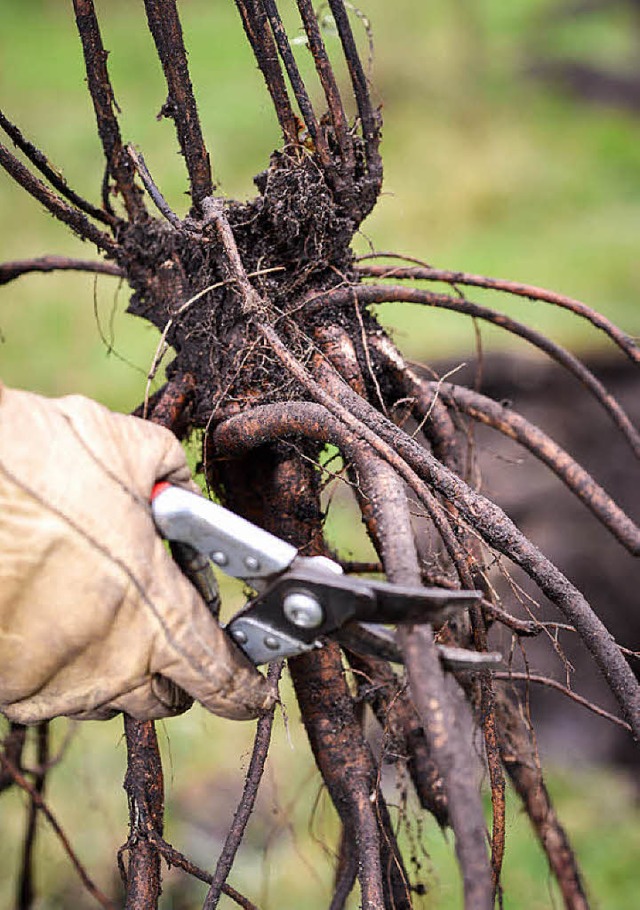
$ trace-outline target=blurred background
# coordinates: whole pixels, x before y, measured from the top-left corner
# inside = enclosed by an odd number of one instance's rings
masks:
[[[372,80],[383,113],[385,182],[382,198],[355,241],[358,251],[391,250],[424,259],[435,266],[501,276],[548,287],[582,299],[636,336],[640,334],[640,4],[631,0],[394,0],[361,0],[359,32],[363,54],[368,55],[367,23],[373,34]],[[0,290],[0,374],[4,382],[52,395],[80,392],[128,412],[141,401],[159,333],[125,313],[128,291],[111,278],[58,273],[23,277]],[[582,861],[595,907],[636,908],[640,841],[636,778],[626,742],[575,705],[559,707],[558,694],[535,705],[552,791]],[[103,168],[71,5],[54,0],[0,0],[0,106],[85,197],[98,200]],[[312,763],[286,681],[287,719],[279,718],[264,790],[231,882],[262,908],[327,907],[337,825]],[[280,143],[270,104],[231,0],[182,0],[180,7],[194,86],[220,192],[240,199],[254,195],[253,179]],[[495,437],[479,437],[484,486],[607,614],[617,638],[638,649],[638,571],[555,482]],[[195,710],[158,728],[165,757],[169,841],[211,869],[229,824],[249,757],[254,725],[232,725]],[[637,471],[611,429],[573,385],[505,333],[481,327],[486,391],[531,415],[585,464],[634,516],[640,512]],[[116,849],[126,838],[125,751],[120,720],[99,724],[54,723],[54,738],[66,755],[49,777],[47,798],[94,877],[108,893],[117,893]],[[140,2],[97,2],[125,139],[139,145],[159,186],[179,215],[188,209],[185,177],[170,122],[155,119],[167,93]],[[456,380],[472,379],[479,354],[476,329],[461,316],[396,305],[377,309],[405,354],[438,370],[468,364]],[[581,353],[638,417],[637,383],[622,358],[591,327],[548,306],[473,293],[470,298],[499,307]],[[0,262],[57,252],[90,258],[94,251],[73,238],[5,175],[0,173]],[[428,822],[416,824],[410,806],[399,822],[415,876],[428,886],[420,907],[461,906],[452,843]],[[555,889],[516,802],[510,800],[504,906],[529,910],[554,907]],[[41,859],[38,908],[92,907],[55,839],[43,823],[38,843]],[[0,795],[0,908],[12,907],[25,818],[22,794],[12,791]],[[170,872],[161,906],[183,910],[201,905],[204,888]],[[344,552],[363,557],[368,552],[347,511],[335,517],[331,533]],[[404,781],[388,780],[388,800],[402,805]],[[582,691],[607,703],[597,681],[586,675]],[[293,4],[281,4],[295,36]],[[297,55],[309,72],[308,53],[300,42]],[[559,662],[549,671],[563,679]]]

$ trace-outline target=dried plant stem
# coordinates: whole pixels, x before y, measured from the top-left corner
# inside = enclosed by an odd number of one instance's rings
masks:
[[[104,48],[93,0],[73,0],[77,26],[83,49],[88,86],[94,108],[99,136],[101,140],[108,169],[115,181],[118,191],[122,196],[128,217],[134,221],[146,217],[146,211],[142,198],[142,191],[135,185],[134,172],[123,145],[116,114],[116,103],[107,68],[108,53]]]
[[[349,171],[353,168],[354,163],[352,143],[347,120],[335,76],[322,39],[317,19],[311,0],[297,0],[298,7],[309,42],[309,47],[323,88],[334,127],[342,158]]]
[[[310,98],[296,62],[276,4],[273,0],[262,0],[262,4],[269,20],[276,44],[289,78],[294,95],[325,174],[330,177],[335,170],[326,139],[320,127]]]
[[[258,0],[236,0],[236,5],[240,13],[245,31],[273,102],[274,108],[283,134],[283,138],[286,146],[292,147],[298,143],[297,127],[295,118],[288,95],[285,81],[279,64],[277,48],[270,30],[265,12]]]
[[[163,108],[163,114],[174,120],[181,152],[185,159],[189,178],[193,205],[199,210],[204,199],[213,193],[213,184],[209,156],[205,146],[189,72],[181,25],[175,0],[144,0],[148,22],[164,72],[168,88],[168,98]]]
[[[344,3],[339,0],[329,0],[329,4],[336,23],[350,75],[360,118],[367,156],[367,162],[370,172],[381,179],[381,163],[378,150],[379,132],[379,126],[372,106],[366,77],[359,55]]]
[[[179,217],[175,214],[158,188],[151,175],[141,152],[129,144],[126,147],[126,151],[134,166],[145,188],[158,210],[176,230],[184,230],[184,226]]]

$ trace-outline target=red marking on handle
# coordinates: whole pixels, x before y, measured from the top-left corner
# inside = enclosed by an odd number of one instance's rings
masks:
[[[168,482],[164,481],[155,484],[151,492],[150,501],[152,501],[165,490],[171,488],[172,485]]]

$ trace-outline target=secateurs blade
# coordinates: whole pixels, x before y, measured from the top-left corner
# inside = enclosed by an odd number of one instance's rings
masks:
[[[229,510],[196,494],[166,483],[154,486],[151,500],[153,516],[158,530],[171,544],[174,556],[216,615],[218,606],[217,589],[209,560],[226,574],[244,580],[257,594],[227,625],[226,630],[255,665],[278,658],[294,656],[322,645],[327,636],[334,637],[355,650],[400,661],[401,655],[386,624],[411,623],[441,623],[479,600],[482,592],[453,590],[435,587],[409,587],[376,580],[344,575],[339,564],[326,557],[301,557],[294,547]],[[501,656],[444,647],[441,656],[450,666],[465,669],[494,666]]]

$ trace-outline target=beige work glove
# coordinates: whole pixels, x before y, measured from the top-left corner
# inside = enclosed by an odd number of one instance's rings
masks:
[[[80,395],[54,400],[0,386],[0,711],[13,721],[29,724],[60,715],[102,720],[121,710],[141,720],[178,714],[190,705],[193,697],[214,713],[234,719],[255,718],[274,698],[266,681],[222,631],[191,584],[184,578],[156,531],[149,506],[150,490],[159,479],[194,489],[182,449],[169,430],[135,418],[113,413]]]

